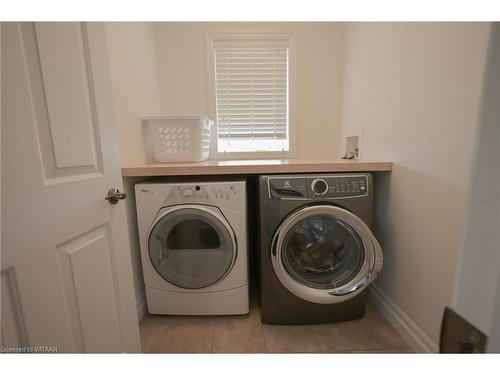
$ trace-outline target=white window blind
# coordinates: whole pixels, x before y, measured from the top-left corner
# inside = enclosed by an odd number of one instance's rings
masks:
[[[215,66],[216,113],[217,119],[218,146],[219,152],[230,151],[288,151],[288,49],[283,47],[247,48],[231,48],[214,48]]]

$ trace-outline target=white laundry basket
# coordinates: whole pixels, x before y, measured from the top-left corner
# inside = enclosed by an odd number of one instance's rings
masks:
[[[164,117],[151,117],[143,119],[143,132],[145,139],[146,152],[149,162],[157,163],[180,162],[199,162],[207,159],[209,155],[210,139],[210,132],[213,122],[206,117],[200,116],[166,116]]]

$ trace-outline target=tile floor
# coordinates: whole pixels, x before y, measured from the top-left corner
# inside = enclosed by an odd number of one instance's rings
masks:
[[[284,326],[261,324],[258,304],[253,297],[249,314],[244,316],[221,316],[201,317],[146,315],[140,325],[140,330],[143,352],[148,353],[413,353],[411,349],[382,315],[372,304],[368,304],[365,318],[353,321],[330,324],[295,326]]]

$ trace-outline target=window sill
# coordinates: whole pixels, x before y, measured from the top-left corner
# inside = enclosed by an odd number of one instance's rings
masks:
[[[267,151],[265,152],[240,152],[222,153],[218,152],[210,155],[210,160],[243,160],[266,159],[291,159],[296,155],[291,151]]]

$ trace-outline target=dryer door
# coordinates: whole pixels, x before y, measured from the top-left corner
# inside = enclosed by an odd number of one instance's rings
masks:
[[[383,260],[380,246],[369,228],[359,217],[344,209],[335,206],[323,205],[305,207],[294,212],[284,220],[277,230],[273,239],[271,256],[274,269],[279,279],[288,290],[300,298],[311,302],[327,304],[342,302],[355,296],[365,289],[377,276],[381,269]]]
[[[181,288],[192,289],[204,288],[214,284],[223,279],[233,266],[237,253],[237,247],[234,233],[228,222],[217,208],[199,205],[181,205],[160,210],[149,234],[148,241],[149,254],[152,264],[156,270],[166,281]]]

